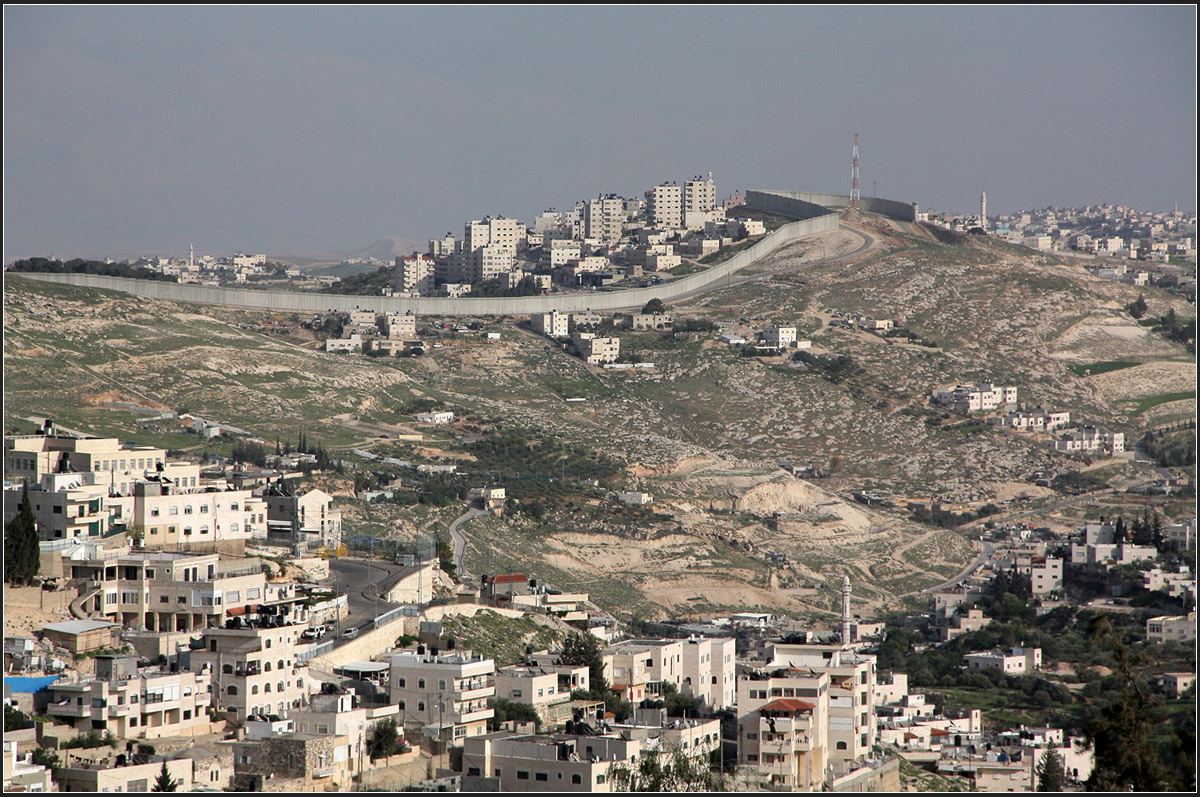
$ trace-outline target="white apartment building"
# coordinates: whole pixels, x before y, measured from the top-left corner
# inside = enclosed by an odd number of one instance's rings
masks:
[[[767,671],[739,666],[737,697],[738,727],[738,765],[754,770],[776,790],[813,791],[820,789],[825,777],[828,761],[828,737],[830,694],[830,680],[828,672],[785,668]]]
[[[736,699],[736,678],[735,639],[729,638],[691,637],[684,641],[682,648],[682,677],[679,690],[684,694],[696,698],[709,710],[714,710],[732,707]]]
[[[325,341],[325,352],[348,353],[361,353],[364,348],[364,338],[359,334],[352,334],[349,338],[338,339],[330,338]]]
[[[147,739],[209,733],[212,726],[207,713],[212,698],[210,674],[184,671],[170,673],[150,669],[138,671],[135,662],[131,672],[114,673],[112,678],[90,679],[74,683],[57,682],[49,687],[50,695],[47,714],[57,721],[64,722],[81,733],[109,731],[119,739]]]
[[[647,222],[650,227],[661,229],[680,229],[683,225],[683,195],[681,187],[676,184],[667,184],[663,183],[645,192]]]
[[[28,492],[30,505],[40,538],[44,540],[100,538],[108,532],[110,524],[109,488],[107,483],[97,483],[97,473],[44,474],[40,484],[31,487]],[[23,485],[15,484],[4,487],[4,523],[9,523],[19,513],[24,495]]]
[[[1091,453],[1102,451],[1114,455],[1121,453],[1125,450],[1124,434],[1120,432],[1108,432],[1100,430],[1095,427],[1088,426],[1075,430],[1069,430],[1061,434],[1054,444],[1055,450],[1072,453]]]
[[[838,645],[799,645],[778,643],[767,646],[768,667],[783,667],[827,673],[830,680],[828,712],[828,761],[840,772],[868,756],[876,741],[875,686],[877,681],[875,656],[855,653]]]
[[[570,332],[570,314],[558,311],[552,311],[548,313],[536,313],[531,315],[530,322],[533,330],[548,337],[559,338],[569,337]]]
[[[342,537],[342,511],[334,507],[333,496],[319,489],[300,491],[295,496],[275,487],[269,487],[264,491],[261,499],[266,506],[269,529],[277,535],[290,535],[294,521],[303,538],[325,545],[337,545]]]
[[[1021,431],[1042,432],[1047,432],[1066,426],[1070,421],[1070,412],[1050,412],[1039,406],[1031,411],[1015,411],[1000,417],[992,417],[987,419],[987,423]]]
[[[625,200],[613,194],[586,201],[582,210],[582,218],[584,222],[584,237],[597,240],[610,245],[619,242],[622,237],[625,218]]]
[[[767,328],[762,334],[765,345],[781,349],[786,348],[794,344],[797,339],[797,334],[795,326],[783,326],[778,325]]]
[[[994,651],[966,654],[964,658],[968,669],[973,672],[997,671],[1005,675],[1022,675],[1033,672],[1042,665],[1042,652],[1040,648],[1027,648],[1015,647],[1007,654],[1001,651]]]
[[[243,723],[248,716],[256,714],[279,714],[306,703],[311,690],[306,667],[296,658],[301,649],[308,646],[299,638],[305,624],[293,624],[276,627],[213,628],[204,630],[203,640],[204,649],[191,651],[191,670],[202,671],[207,667],[213,678],[214,706],[235,724]]]
[[[122,442],[115,438],[77,438],[53,435],[54,429],[50,424],[47,435],[5,436],[5,474],[7,479],[18,482],[40,483],[45,474],[98,472],[103,474],[96,481],[115,487],[116,491],[124,493],[130,482],[156,472],[158,466],[167,464],[166,451],[161,448]]]
[[[413,340],[417,338],[417,316],[411,312],[402,314],[396,313],[387,315],[384,322],[385,336],[392,340]]]
[[[579,241],[571,239],[561,239],[555,238],[545,240],[543,244],[540,264],[543,269],[554,269],[563,267],[572,260],[579,260],[583,255],[582,247]]]
[[[717,207],[715,185],[711,172],[706,176],[696,176],[684,183],[684,212],[705,213]]]
[[[593,333],[583,332],[577,332],[572,337],[572,343],[582,359],[590,365],[598,365],[617,362],[620,355],[620,338],[597,336]]]
[[[558,671],[537,666],[511,666],[497,669],[495,677],[495,697],[532,706],[538,713],[544,723],[550,723],[551,707],[571,701],[571,686],[561,683]]]
[[[219,554],[192,554],[170,551],[136,551],[116,549],[93,551],[64,561],[64,574],[71,578],[89,580],[95,596],[81,606],[92,617],[109,619],[126,627],[159,632],[172,631],[186,632],[218,627],[231,615],[244,613],[250,605],[287,602],[295,597],[295,584],[268,584],[260,564],[254,560],[222,560]]]
[[[1017,403],[1017,387],[1000,386],[989,383],[977,383],[975,384],[958,385],[951,389],[939,389],[934,391],[932,396],[934,403],[953,407],[957,411],[966,413],[980,411],[990,411],[1004,405]]]
[[[109,499],[109,504],[114,507],[113,518],[122,522],[128,527],[142,531],[142,545],[148,549],[177,548],[242,540],[266,535],[266,503],[247,489],[215,492],[186,491],[158,481],[144,481],[133,484],[132,495]]]
[[[609,771],[614,763],[631,766],[643,755],[641,741],[610,736],[546,735],[519,735],[501,732],[467,738],[463,746],[463,772],[469,776],[498,778],[501,792],[610,792]]]
[[[397,294],[413,296],[432,296],[435,291],[435,258],[428,255],[414,254],[410,256],[396,256],[395,261],[395,269],[394,290]]]
[[[417,651],[393,654],[390,658],[389,677],[389,695],[391,702],[398,704],[402,724],[424,728],[426,734],[458,746],[467,738],[481,735],[487,732],[487,721],[494,716],[494,710],[488,707],[488,699],[496,696],[495,663],[490,659],[459,652],[438,653],[420,646]]]
[[[1150,640],[1161,643],[1169,641],[1184,642],[1194,640],[1197,635],[1197,614],[1194,610],[1183,616],[1157,616],[1147,620],[1147,636]]]

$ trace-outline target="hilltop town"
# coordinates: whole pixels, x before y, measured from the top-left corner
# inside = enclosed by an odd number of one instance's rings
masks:
[[[1150,218],[1118,208],[953,220],[904,203],[781,192],[740,192],[719,205],[712,176],[657,186],[637,200],[603,195],[533,222],[486,216],[365,278],[363,292],[306,294],[299,267],[280,266],[291,289],[212,294],[137,293],[136,281],[87,282],[103,266],[9,271],[5,289],[5,790],[142,791],[172,782],[177,790],[676,791],[1030,791],[1113,787],[1131,755],[1151,761],[1166,788],[1192,789],[1195,698],[1194,214]],[[194,288],[226,289],[272,270],[264,255],[129,263]],[[1117,256],[1110,239],[1145,226],[1150,244]],[[1145,267],[1116,275],[1134,253]]]

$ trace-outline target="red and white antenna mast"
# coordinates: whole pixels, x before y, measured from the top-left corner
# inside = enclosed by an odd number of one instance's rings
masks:
[[[859,209],[861,205],[861,197],[859,177],[859,165],[858,134],[855,133],[852,154],[852,170],[850,200],[850,206],[855,209]]]

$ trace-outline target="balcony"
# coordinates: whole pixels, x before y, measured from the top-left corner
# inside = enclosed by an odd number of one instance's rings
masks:
[[[56,717],[82,718],[91,716],[91,709],[90,705],[76,705],[72,703],[64,704],[50,704],[48,707],[48,715]]]
[[[326,766],[314,767],[311,772],[311,776],[315,779],[319,779],[332,777],[336,771],[334,766],[330,765],[324,765]]]
[[[449,713],[448,719],[455,724],[462,724],[494,718],[494,709],[486,707],[457,709]]]

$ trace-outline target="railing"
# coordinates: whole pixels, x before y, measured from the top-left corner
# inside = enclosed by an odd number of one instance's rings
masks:
[[[404,616],[406,607],[397,607],[375,618],[373,627],[378,628],[395,621]]]
[[[332,650],[335,644],[334,639],[324,642],[312,645],[305,651],[296,654],[296,658],[297,662],[303,663]]]

